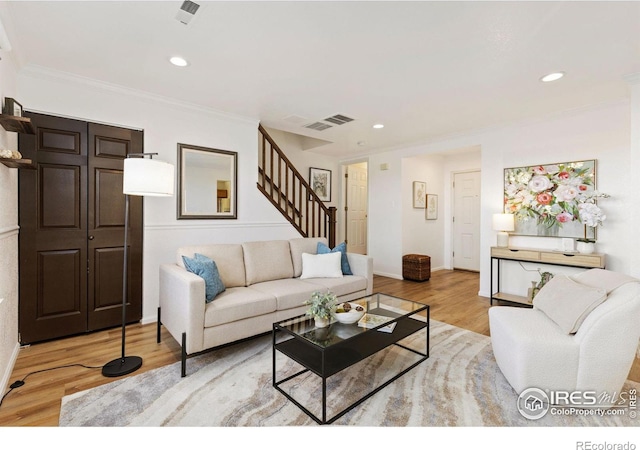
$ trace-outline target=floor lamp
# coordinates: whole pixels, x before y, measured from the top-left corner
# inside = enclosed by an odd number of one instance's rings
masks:
[[[128,244],[130,196],[172,196],[174,192],[174,166],[168,163],[151,159],[156,153],[135,153],[128,155],[124,161],[123,178],[123,192],[125,196],[125,222],[122,306],[122,330],[121,357],[113,360],[103,366],[102,374],[107,377],[118,377],[134,372],[142,366],[142,358],[137,356],[125,356],[126,305],[128,294]],[[144,156],[149,156],[148,160]]]

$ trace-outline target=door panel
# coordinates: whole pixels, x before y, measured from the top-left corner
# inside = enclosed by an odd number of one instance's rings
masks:
[[[80,291],[76,288],[81,285],[79,278],[80,271],[82,264],[80,257],[81,253],[77,248],[67,250],[43,251],[38,253],[38,272],[40,276],[38,287],[38,318],[50,318],[55,316],[76,315],[81,309]]]
[[[367,228],[368,206],[368,185],[367,176],[368,172],[366,163],[361,163],[348,166],[347,189],[347,205],[346,218],[347,229],[346,231],[348,251],[352,253],[367,254]]]
[[[479,256],[480,218],[480,172],[454,173],[454,215],[453,238],[453,268],[478,271],[480,267]]]
[[[85,187],[87,180],[86,136],[86,124],[80,121],[30,113],[26,113],[36,128],[36,135],[19,135],[19,148],[24,157],[32,159],[37,169],[19,171],[19,232],[20,288],[19,329],[22,343],[30,343],[85,331],[87,324],[86,304],[87,282],[86,272],[87,246],[87,200]]]
[[[88,315],[89,330],[95,330],[111,326],[122,321],[122,279],[124,252],[125,197],[122,191],[123,171],[123,161],[128,153],[139,153],[143,151],[142,132],[138,131],[90,123],[89,128],[89,185],[88,252],[89,256]],[[142,197],[130,196],[130,227],[128,239],[129,244],[127,322],[135,322],[141,320],[142,313]]]

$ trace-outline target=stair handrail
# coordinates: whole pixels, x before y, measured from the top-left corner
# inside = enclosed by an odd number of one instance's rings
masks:
[[[319,217],[317,218],[318,230],[321,234],[323,227],[319,224],[324,224],[326,238],[331,248],[335,247],[336,227],[336,207],[326,206],[309,184],[260,123],[258,129],[262,139],[262,165],[266,165],[266,145],[265,141],[269,143],[272,153],[269,159],[271,167],[270,173],[268,175],[266,167],[259,166],[259,175],[262,175],[262,183],[257,182],[257,186],[263,193],[303,236],[308,236],[315,233],[309,233],[309,203],[312,205],[311,212],[313,216],[311,222],[311,229],[315,232],[316,219],[314,206],[319,207]],[[295,208],[295,188],[293,192],[293,199],[288,198],[288,174],[290,170],[293,178],[292,182],[298,182],[301,187],[302,194],[298,200],[298,209]],[[273,151],[277,154],[278,160],[284,163],[286,174],[285,180],[286,186],[282,189],[281,170],[279,170],[277,184],[273,174]],[[298,222],[282,208],[281,203],[283,199],[294,210],[299,218]],[[306,227],[302,226],[301,218],[303,214],[303,197],[307,199],[305,203],[306,219]],[[277,196],[277,200],[273,196]]]

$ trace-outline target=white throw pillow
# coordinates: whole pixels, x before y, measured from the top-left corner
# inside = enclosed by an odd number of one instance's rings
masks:
[[[580,326],[591,311],[607,299],[607,293],[605,289],[592,287],[579,283],[564,275],[558,274],[543,286],[533,300],[533,306],[542,311],[559,326],[565,333],[570,334],[577,332]]]
[[[300,277],[301,279],[312,278],[339,278],[343,277],[341,265],[341,252],[334,252],[336,253],[316,254],[302,253],[302,273]]]

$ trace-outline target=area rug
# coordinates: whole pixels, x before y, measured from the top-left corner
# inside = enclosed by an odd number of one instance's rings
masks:
[[[197,356],[187,360],[188,377],[180,378],[180,362],[62,398],[59,426],[201,426],[236,427],[315,426],[315,422],[272,386],[272,336],[263,336]],[[431,320],[430,333],[430,358],[413,369],[335,421],[334,425],[398,427],[405,426],[426,426],[445,427],[468,426],[507,427],[514,426],[638,426],[638,420],[625,416],[548,415],[538,420],[526,420],[517,409],[517,396],[495,363],[489,337]],[[329,418],[398,371],[412,363],[415,354],[393,346],[330,378],[327,383]],[[314,413],[320,414],[321,379],[308,373],[289,381],[283,388]],[[298,371],[301,367],[277,352],[278,381]],[[403,341],[406,346],[425,349],[424,330]],[[640,384],[628,381],[624,389],[639,388]]]

